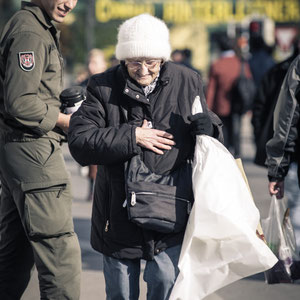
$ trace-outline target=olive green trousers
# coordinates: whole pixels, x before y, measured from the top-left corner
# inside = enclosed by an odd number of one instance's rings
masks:
[[[78,300],[80,296],[81,256],[79,242],[74,230],[71,208],[72,204],[71,191],[69,175],[66,169],[60,145],[57,141],[42,138],[32,141],[6,143],[0,140],[0,176],[2,187],[0,202],[0,299],[11,300],[20,299],[28,284],[35,264],[38,274],[41,299],[51,299],[55,300],[66,299]]]

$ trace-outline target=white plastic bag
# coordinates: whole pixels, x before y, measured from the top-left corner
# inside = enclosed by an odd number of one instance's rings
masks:
[[[193,185],[195,201],[191,213],[186,230],[179,261],[179,267],[180,271],[170,297],[171,300],[193,300],[202,299],[217,290],[235,281],[247,276],[264,271],[270,268],[277,262],[277,258],[263,241],[257,237],[256,232],[260,216],[243,176],[230,152],[217,140],[208,136],[197,136],[193,165]],[[200,99],[196,97],[193,107],[193,113],[201,112]]]
[[[289,210],[287,207],[286,199],[277,199],[275,194],[271,198],[271,202],[269,210],[268,217],[262,221],[264,231],[267,243],[270,248],[279,260],[275,266],[265,272],[265,276],[267,284],[286,283],[292,283],[291,268],[294,261],[299,261],[299,256],[296,250],[296,244],[293,227],[290,220],[289,214]]]

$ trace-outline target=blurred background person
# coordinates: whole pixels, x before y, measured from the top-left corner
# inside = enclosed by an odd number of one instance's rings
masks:
[[[192,60],[192,50],[188,49],[190,48],[186,48],[182,50],[178,49],[173,50],[171,54],[171,60],[176,63],[184,65],[189,68],[200,74],[200,71],[193,66],[191,62]]]
[[[80,82],[79,81],[79,85],[86,87],[89,79],[91,76],[95,74],[104,72],[107,68],[107,63],[104,54],[102,50],[97,48],[93,48],[88,54],[87,65],[86,76],[87,77]]]
[[[107,68],[107,63],[104,54],[102,50],[97,48],[93,48],[88,54],[87,69],[86,75],[86,78],[79,82],[79,85],[85,87],[87,86],[89,79],[92,75],[104,72]],[[96,178],[97,170],[97,165],[90,165],[88,166],[88,170],[89,171],[85,172],[86,168],[81,168],[81,174],[87,176],[89,180],[89,191],[87,199],[87,201],[92,201],[93,197],[94,189],[94,183]]]
[[[182,59],[182,64],[191,69],[200,74],[199,70],[197,69],[193,66],[191,60],[192,62],[192,50],[188,48],[186,48],[182,50],[183,60]]]
[[[255,83],[258,89],[260,83],[263,76],[270,68],[274,66],[275,62],[271,54],[272,52],[272,48],[266,45],[266,44],[262,36],[255,36],[251,38],[250,39],[250,54],[249,63],[251,72]]]
[[[118,59],[116,58],[114,54],[112,55],[111,55],[109,59],[109,63],[110,67],[113,67],[119,64],[120,63]]]
[[[171,60],[176,63],[180,63],[180,65],[183,61],[183,55],[182,50],[176,49],[172,51],[171,56]]]
[[[220,57],[213,62],[210,68],[208,80],[207,92],[206,93],[208,107],[220,117],[223,123],[224,145],[232,152],[235,157],[240,157],[240,130],[241,116],[236,114],[232,114],[231,105],[232,100],[230,94],[233,86],[237,78],[239,77],[241,69],[241,59],[236,54],[234,50],[234,41],[225,35],[220,35],[218,38],[218,44],[220,51]],[[247,62],[245,62],[245,74],[249,79],[251,76],[250,68]]]

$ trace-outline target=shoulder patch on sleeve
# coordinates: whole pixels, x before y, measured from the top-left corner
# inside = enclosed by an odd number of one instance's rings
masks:
[[[33,51],[30,51],[26,52],[20,52],[18,53],[19,59],[19,63],[22,70],[27,71],[31,71],[34,69],[35,65],[34,53]]]

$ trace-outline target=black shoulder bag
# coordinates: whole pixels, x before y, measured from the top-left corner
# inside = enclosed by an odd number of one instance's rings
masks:
[[[165,233],[178,232],[185,230],[186,225],[193,201],[192,180],[192,168],[190,160],[184,163],[168,175],[161,175],[151,172],[141,159],[140,155],[136,155],[127,163],[125,175],[127,198],[127,207],[129,220],[146,229],[152,230]]]

